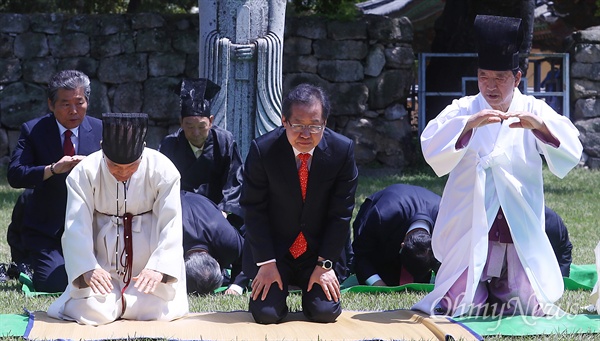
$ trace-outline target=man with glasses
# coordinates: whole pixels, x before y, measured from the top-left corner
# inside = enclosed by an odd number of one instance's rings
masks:
[[[330,108],[328,98],[322,89],[308,84],[302,84],[291,90],[282,103],[283,125],[253,141],[244,168],[244,178],[240,203],[245,210],[246,238],[244,251],[243,270],[253,280],[249,309],[256,322],[264,324],[278,323],[288,314],[286,299],[289,285],[298,286],[302,291],[302,306],[304,315],[312,322],[333,322],[341,312],[340,297],[340,285],[334,268],[343,253],[349,239],[350,225],[358,174],[354,157],[354,146],[351,140],[326,128]]]

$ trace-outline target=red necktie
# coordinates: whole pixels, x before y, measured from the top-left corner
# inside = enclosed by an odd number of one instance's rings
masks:
[[[301,164],[298,172],[301,188],[302,195],[303,201],[305,198],[308,179],[308,159],[310,158],[310,154],[306,153],[302,153],[297,156],[301,160]],[[307,249],[307,243],[305,237],[301,231],[295,240],[289,250],[293,257],[297,258],[304,253]]]
[[[72,132],[71,130],[66,130],[64,134],[65,138],[64,139],[63,149],[64,151],[64,155],[69,156],[74,156],[75,154],[75,149],[73,144],[71,140]]]
[[[414,278],[409,272],[403,264],[401,267],[399,284],[402,285],[412,283],[414,283]]]

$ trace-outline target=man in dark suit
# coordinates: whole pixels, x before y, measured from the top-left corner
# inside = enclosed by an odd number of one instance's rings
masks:
[[[213,98],[221,88],[207,79],[184,79],[181,86],[181,116],[180,120],[181,128],[176,132],[163,138],[158,150],[170,158],[181,173],[181,189],[187,191],[204,195],[214,202],[233,225],[238,228],[243,224],[243,214],[239,205],[239,198],[242,174],[241,170],[242,164],[241,158],[232,134],[228,131],[213,125],[214,116],[211,112],[209,100]]]
[[[563,277],[569,277],[570,273],[570,268],[572,261],[572,250],[573,246],[570,241],[567,228],[562,219],[555,211],[546,206],[545,209],[545,230],[553,249],[558,262]]]
[[[410,283],[430,283],[432,273],[439,265],[433,254],[431,247],[431,235],[438,212],[440,196],[424,188],[416,186],[403,184],[394,184],[369,196],[361,206],[353,225],[354,239],[353,244],[355,272],[359,283],[377,286],[395,286]]]
[[[246,236],[244,254],[243,270],[253,281],[249,309],[257,323],[267,324],[280,322],[287,314],[286,298],[288,294],[288,285],[298,286],[302,291],[302,306],[304,315],[313,322],[333,322],[341,312],[339,281],[332,267],[344,250],[350,231],[349,224],[353,208],[358,175],[354,157],[354,146],[351,140],[326,128],[330,108],[328,99],[322,89],[308,84],[302,84],[291,90],[283,101],[282,110],[282,126],[255,139],[252,143],[245,163],[241,202],[245,212]]]
[[[230,224],[221,213],[218,207],[209,199],[204,196],[181,190],[181,197],[183,228],[183,248],[185,255],[187,286],[188,293],[194,293],[202,295],[210,293],[222,285],[224,279],[223,270],[234,266],[231,273],[232,285],[236,285],[240,292],[247,286],[248,280],[240,271],[242,253],[244,240],[239,231]]]
[[[89,78],[81,72],[73,70],[65,70],[53,75],[48,84],[48,106],[52,113],[26,122],[22,125],[19,139],[10,161],[7,174],[8,183],[14,188],[33,188],[32,192],[25,203],[23,223],[20,239],[23,243],[24,253],[30,257],[33,273],[33,283],[37,291],[58,292],[65,290],[67,281],[61,244],[61,238],[64,226],[66,203],[67,198],[65,179],[70,170],[87,155],[100,149],[100,144],[102,133],[102,124],[100,120],[86,116],[91,91]]]

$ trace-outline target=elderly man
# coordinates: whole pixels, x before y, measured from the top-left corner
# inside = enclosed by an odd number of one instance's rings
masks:
[[[77,70],[64,70],[55,74],[48,83],[48,107],[52,113],[26,122],[22,125],[20,137],[14,150],[8,167],[7,178],[10,185],[16,188],[27,188],[22,197],[22,210],[15,215],[16,220],[9,228],[7,234],[13,260],[22,272],[31,265],[34,286],[37,291],[50,292],[62,292],[68,284],[64,266],[63,252],[60,242],[64,227],[67,194],[65,179],[72,168],[88,155],[100,149],[102,124],[100,120],[86,116],[91,89],[89,77]]]
[[[241,203],[246,211],[246,239],[244,253],[243,271],[253,280],[249,309],[257,323],[267,324],[280,322],[287,314],[288,284],[301,287],[303,313],[309,320],[317,322],[333,322],[341,312],[340,295],[340,284],[333,266],[340,257],[348,240],[358,174],[354,158],[354,146],[352,141],[326,128],[330,108],[328,99],[323,90],[308,84],[301,84],[290,91],[283,101],[283,126],[261,136],[253,141],[244,167],[244,178]]]
[[[535,315],[552,314],[559,311],[554,304],[561,296],[564,290],[562,276],[551,246],[544,232],[544,202],[542,162],[546,161],[551,172],[562,178],[579,162],[582,150],[577,130],[569,119],[558,114],[542,100],[521,94],[517,87],[522,79],[519,64],[519,49],[522,39],[521,19],[487,16],[476,16],[475,25],[479,39],[479,61],[478,78],[479,94],[455,100],[427,125],[421,136],[423,155],[438,176],[450,174],[442,196],[432,239],[433,253],[441,263],[433,291],[412,308],[433,314],[447,314],[455,316],[488,313],[508,315],[517,314]]]
[[[91,154],[73,169],[67,180],[68,198],[65,227],[62,241],[69,284],[66,291],[49,307],[48,314],[53,317],[76,321],[83,324],[98,325],[109,323],[119,318],[137,320],[170,320],[181,317],[188,312],[188,305],[182,243],[182,221],[180,195],[180,175],[174,165],[161,153],[145,147],[148,118],[146,114],[103,114],[103,135],[102,150]]]
[[[376,286],[395,286],[410,283],[430,283],[432,272],[438,269],[439,264],[433,255],[431,248],[431,235],[438,212],[440,196],[422,187],[403,184],[394,184],[369,196],[361,206],[353,225],[354,237],[353,246],[355,271],[359,283]]]
[[[243,224],[243,214],[239,204],[239,200],[242,172],[241,174],[242,161],[235,142],[231,133],[214,125],[214,116],[211,112],[210,100],[216,95],[221,87],[207,79],[185,79],[182,83],[180,92],[181,102],[181,116],[180,120],[181,128],[176,132],[163,138],[158,150],[169,157],[181,173],[182,190],[204,195],[214,202],[233,225],[238,228]]]

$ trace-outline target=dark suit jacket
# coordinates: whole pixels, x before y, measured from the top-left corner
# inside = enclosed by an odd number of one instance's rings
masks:
[[[308,246],[308,251],[316,257],[321,256],[336,262],[341,254],[350,232],[349,224],[354,204],[358,173],[354,157],[354,145],[351,140],[326,128],[322,139],[314,151],[310,167],[306,197],[303,203],[296,161],[292,147],[287,139],[284,127],[279,127],[252,142],[245,164],[241,201],[242,206],[245,210],[246,236],[246,244],[250,246],[244,250],[244,271],[251,279],[255,276],[257,269],[254,264],[273,259],[280,259],[289,254],[289,248],[300,232],[304,233]]]
[[[571,252],[573,247],[570,241],[567,229],[563,221],[559,215],[548,207],[546,205],[545,210],[545,230],[553,249],[559,265],[563,277],[569,277],[570,273],[570,266],[572,262],[572,257]]]
[[[201,195],[185,191],[181,191],[181,197],[183,224],[183,246],[184,252],[194,249],[204,249],[214,258],[215,258],[222,268],[230,267],[232,263],[241,258],[244,239],[236,229],[225,219],[217,206],[207,198]]]
[[[175,165],[181,174],[181,189],[203,195],[209,198],[223,211],[233,213],[242,218],[243,214],[239,204],[239,197],[241,188],[242,170],[242,161],[236,144],[231,133],[214,125],[210,130],[201,157],[196,158],[186,138],[182,129],[164,138],[159,147],[159,151],[166,155]]]
[[[440,196],[422,187],[402,184],[394,184],[369,196],[361,206],[353,224],[354,239],[353,244],[355,273],[360,284],[364,284],[367,279],[377,273],[387,285],[398,285],[402,263],[402,257],[399,252],[406,233],[411,224],[417,220],[425,220],[433,227],[437,216]],[[427,271],[423,276],[415,275],[415,282],[429,282],[431,272]]]
[[[39,234],[59,242],[63,232],[67,197],[65,180],[68,173],[55,175],[44,181],[43,176],[45,166],[57,161],[63,157],[63,148],[56,119],[53,114],[48,114],[42,117],[34,119],[24,123],[21,127],[20,136],[10,161],[7,174],[8,181],[11,186],[17,188],[33,188],[33,192],[25,204],[25,208],[23,225],[26,231],[35,235]],[[100,142],[102,138],[102,122],[98,119],[86,116],[79,127],[79,138],[78,155],[87,155],[100,149]]]

